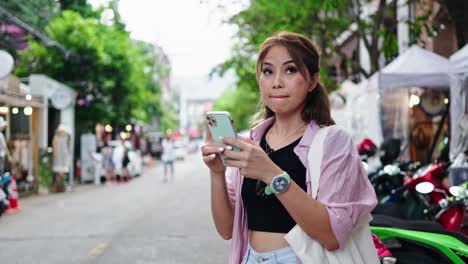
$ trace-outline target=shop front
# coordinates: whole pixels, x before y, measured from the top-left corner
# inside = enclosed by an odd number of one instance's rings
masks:
[[[5,124],[2,128],[2,135],[5,139],[7,148],[3,150],[5,154],[4,164],[4,169],[9,172],[17,179],[19,195],[37,191],[39,179],[39,165],[38,131],[39,123],[38,115],[43,105],[42,98],[31,95],[29,86],[22,84],[15,76],[9,75],[0,85],[0,119],[4,120]]]
[[[406,149],[407,159],[429,163],[437,158],[448,159],[448,153],[442,153],[442,146],[444,142],[448,143],[449,125],[449,107],[450,85],[448,75],[449,62],[446,58],[414,45],[385,67],[372,80],[373,85],[379,88],[381,103],[381,119],[383,138],[397,138],[402,140],[403,145]],[[448,150],[448,144],[445,149]]]
[[[45,99],[43,103],[44,105],[38,114],[39,123],[38,134],[38,145],[41,150],[53,149],[53,162],[52,169],[55,179],[64,177],[68,179],[67,187],[72,188],[74,181],[74,165],[75,129],[75,101],[77,94],[73,89],[59,82],[44,75],[34,74],[29,77],[29,84],[31,88],[31,94]]]
[[[345,113],[340,122],[353,136],[353,140],[357,143],[366,138],[370,138],[378,147],[387,139],[399,139],[402,144],[401,157],[406,160],[419,161],[426,163],[441,155],[439,147],[440,143],[448,139],[450,114],[449,108],[450,102],[450,84],[448,75],[449,61],[445,58],[417,46],[412,46],[392,62],[366,80],[344,91],[339,90],[346,98]]]

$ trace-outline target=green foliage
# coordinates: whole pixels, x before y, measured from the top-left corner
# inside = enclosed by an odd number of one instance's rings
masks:
[[[160,120],[160,131],[164,132],[168,130],[174,131],[174,130],[177,126],[179,122],[177,111],[173,105],[170,104],[165,106],[162,110],[162,112]]]
[[[258,108],[258,86],[255,75],[255,62],[256,54],[261,43],[269,36],[278,31],[291,31],[310,36],[322,49],[324,53],[321,67],[325,69],[329,58],[329,51],[333,50],[333,40],[350,25],[352,19],[348,16],[339,16],[346,11],[350,1],[339,0],[315,1],[306,0],[286,1],[252,0],[248,8],[233,16],[226,22],[238,26],[237,40],[232,49],[232,57],[228,60],[214,69],[212,73],[222,75],[232,69],[237,76],[236,89],[225,92],[222,97],[215,101],[214,108],[218,110],[225,110],[231,113],[238,129],[243,130],[250,127],[250,121]],[[336,86],[327,76],[326,71],[321,71],[321,81],[332,91]]]
[[[410,19],[402,22],[407,23],[409,28],[410,34],[410,44],[414,44],[420,41],[420,38],[425,30],[428,36],[434,36],[438,33],[433,22],[430,18],[433,11],[431,5],[422,5],[424,1],[422,0],[413,0],[418,3],[419,3],[421,7],[420,11],[421,13],[413,19]]]
[[[232,117],[235,122],[236,128],[240,131],[247,129],[251,126],[250,120],[251,122],[252,115],[259,98],[259,93],[248,90],[244,87],[245,88],[238,88],[235,90],[230,89],[224,92],[223,96],[215,102],[214,106],[214,110],[225,111],[229,111]]]
[[[109,123],[117,125],[123,125],[134,119],[148,123],[153,115],[161,114],[160,93],[160,85],[154,81],[153,75],[157,69],[157,58],[150,48],[130,39],[128,32],[121,30],[118,26],[102,24],[97,18],[84,18],[78,13],[71,11],[63,11],[60,17],[56,18],[45,28],[51,39],[60,43],[70,52],[65,55],[60,51],[52,47],[46,47],[34,40],[29,40],[29,49],[20,53],[21,59],[15,73],[20,76],[27,76],[33,73],[40,73],[45,74],[76,89],[79,103],[76,109],[78,131],[91,131],[96,123]],[[86,103],[80,106],[80,101]]]
[[[341,55],[337,51],[337,45],[336,41],[341,34],[355,26],[354,32],[362,41],[369,54],[371,65],[370,71],[362,68],[359,61],[346,62],[354,73],[358,72],[368,76],[379,70],[379,60],[382,54],[388,62],[398,55],[398,44],[396,34],[396,1],[384,0],[379,1],[365,0],[350,1],[346,0],[303,0],[285,1],[251,0],[249,5],[243,10],[228,19],[227,23],[237,26],[236,42],[232,49],[232,57],[228,60],[214,69],[212,74],[223,74],[232,69],[237,76],[236,89],[227,92],[215,102],[215,107],[220,110],[227,110],[232,113],[240,129],[246,129],[250,118],[257,110],[258,95],[254,64],[259,45],[269,36],[278,31],[291,31],[303,34],[310,37],[322,50],[320,79],[329,92],[337,90],[337,83],[328,76],[331,56]],[[412,21],[408,21],[412,35],[415,40],[421,35],[424,25],[429,35],[438,34],[428,22],[431,12],[430,7],[426,7],[427,11]],[[370,4],[377,9],[366,17],[363,17],[363,11]],[[424,0],[409,0],[414,2]]]
[[[78,13],[83,17],[88,18],[99,18],[101,13],[100,10],[94,10],[87,0],[58,0],[61,9],[63,10],[67,10],[74,11]]]
[[[46,149],[41,149],[39,155],[40,155],[39,164],[39,185],[48,189],[52,186],[53,181],[52,160],[52,153],[47,151]]]

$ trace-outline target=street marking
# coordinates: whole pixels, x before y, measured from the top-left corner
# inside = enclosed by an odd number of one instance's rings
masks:
[[[109,243],[103,242],[101,243],[100,243],[94,248],[89,252],[88,257],[90,259],[96,258],[97,257],[102,254],[107,247]]]

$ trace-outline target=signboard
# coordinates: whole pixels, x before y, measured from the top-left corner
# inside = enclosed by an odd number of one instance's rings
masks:
[[[97,163],[92,156],[96,151],[97,146],[96,139],[95,135],[91,134],[92,133],[89,133],[81,135],[81,156],[81,182],[95,181],[96,173],[98,172]]]
[[[52,95],[50,98],[53,106],[57,109],[62,109],[66,108],[71,105],[72,101],[72,99],[70,93],[64,89],[62,89],[58,88]]]

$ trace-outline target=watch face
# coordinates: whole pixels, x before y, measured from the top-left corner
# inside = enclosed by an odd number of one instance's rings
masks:
[[[274,179],[272,186],[276,192],[280,193],[286,191],[287,188],[289,184],[288,183],[287,179],[283,177],[279,177]]]

